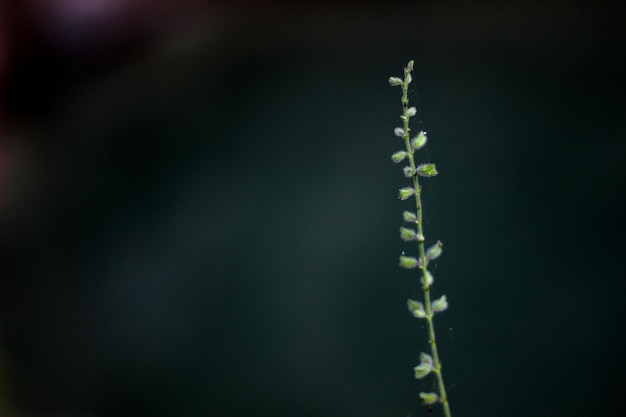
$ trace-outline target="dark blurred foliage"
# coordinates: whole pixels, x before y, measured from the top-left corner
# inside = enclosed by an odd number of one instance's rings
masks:
[[[420,158],[436,163],[441,175],[424,183],[427,239],[444,241],[444,253],[435,266],[435,295],[446,293],[451,307],[435,321],[454,416],[566,416],[615,415],[624,371],[624,240],[626,41],[623,6],[607,2],[233,2],[109,0],[29,0],[0,2],[0,416],[366,416],[395,417],[432,415],[416,400],[419,390],[431,391],[432,381],[415,381],[411,373],[426,342],[424,326],[408,315],[405,298],[419,296],[418,278],[397,268],[398,253],[413,250],[397,238],[404,204],[396,198],[405,181],[388,156],[399,147],[392,129],[399,124],[399,92],[386,84],[411,59],[417,60],[411,99],[418,107],[419,127],[429,131],[429,144]]]

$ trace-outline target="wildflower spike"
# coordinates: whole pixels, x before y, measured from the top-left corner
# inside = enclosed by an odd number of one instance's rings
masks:
[[[411,139],[410,119],[417,115],[417,109],[409,104],[408,91],[409,85],[412,81],[412,73],[415,61],[411,60],[404,69],[403,78],[397,77],[389,77],[390,86],[400,86],[402,93],[401,99],[402,111],[400,118],[403,126],[394,128],[394,134],[403,140],[405,149],[392,154],[392,159],[395,163],[407,161],[402,169],[405,177],[410,184],[399,189],[399,200],[415,200],[415,211],[403,211],[403,221],[413,226],[400,228],[400,238],[407,242],[415,242],[418,246],[419,256],[413,257],[402,254],[399,258],[399,266],[404,269],[418,269],[423,291],[423,300],[407,300],[407,307],[414,317],[426,320],[430,351],[430,355],[422,352],[420,356],[420,363],[414,368],[415,378],[422,379],[432,374],[436,380],[437,392],[422,392],[418,395],[423,404],[430,405],[438,402],[442,404],[444,417],[451,417],[450,409],[443,379],[441,362],[438,354],[433,319],[435,314],[444,311],[449,307],[445,294],[431,302],[431,289],[434,279],[427,267],[429,262],[442,255],[442,245],[440,241],[429,248],[425,248],[425,239],[422,220],[423,214],[423,209],[421,197],[422,188],[419,182],[421,177],[435,177],[438,173],[434,163],[415,164],[414,153],[427,145],[427,134],[423,130]]]

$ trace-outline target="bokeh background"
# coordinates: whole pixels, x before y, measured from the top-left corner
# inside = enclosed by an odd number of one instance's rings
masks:
[[[432,390],[432,380],[414,381],[412,369],[426,343],[425,326],[408,314],[405,301],[420,294],[417,274],[397,269],[398,254],[415,250],[398,239],[402,211],[410,206],[397,200],[397,189],[407,183],[389,156],[401,146],[392,129],[400,124],[399,89],[388,86],[388,76],[399,76],[410,58],[416,62],[411,100],[419,109],[414,128],[429,131],[429,144],[419,159],[437,164],[440,175],[424,183],[427,240],[443,240],[445,253],[434,266],[435,294],[446,294],[451,308],[436,318],[437,333],[453,415],[494,417],[619,415],[626,371],[624,232],[626,208],[626,36],[624,7],[610,2],[305,2],[232,2],[108,0],[0,2],[0,416],[37,416],[303,416],[416,417],[442,414],[439,407],[430,412],[418,402],[418,392]]]

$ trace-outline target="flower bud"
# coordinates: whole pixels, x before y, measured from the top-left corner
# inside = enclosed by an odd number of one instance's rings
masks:
[[[423,275],[421,279],[421,282],[424,289],[428,288],[433,284],[434,280],[433,275],[427,270],[425,270]]]
[[[432,371],[433,367],[432,363],[421,362],[418,366],[414,367],[415,377],[417,379],[421,379],[428,375],[431,371]]]
[[[404,129],[400,127],[396,127],[394,130],[394,134],[399,137],[402,138],[403,138],[405,134]]]
[[[415,194],[415,192],[414,188],[410,187],[405,187],[400,189],[399,190],[399,198],[402,200],[406,200]]]
[[[408,153],[405,151],[399,151],[392,154],[391,158],[394,163],[398,163],[402,161],[407,157]]]
[[[423,404],[430,405],[435,403],[439,400],[439,396],[435,393],[431,392],[432,393],[426,393],[422,392],[419,394],[420,400]]]
[[[407,302],[407,305],[412,315],[417,318],[426,318],[426,314],[424,306],[420,301],[410,300],[410,298]]]
[[[408,117],[412,117],[416,115],[417,113],[417,111],[415,107],[411,107],[407,109],[406,116]]]
[[[392,86],[399,86],[403,83],[401,79],[397,77],[390,77],[389,80],[389,84]]]
[[[426,258],[427,256],[428,260],[432,260],[438,258],[442,253],[442,247],[443,245],[441,241],[437,241],[437,243],[429,248],[426,253]]]
[[[404,211],[403,214],[403,219],[405,222],[412,223],[417,223],[417,217],[415,213],[408,211]]]
[[[411,144],[412,149],[414,150],[418,150],[422,148],[426,145],[427,141],[427,137],[425,132],[421,131],[420,132],[416,137],[412,139]]]
[[[412,269],[418,266],[419,266],[419,261],[415,258],[413,257],[401,256],[399,258],[399,265],[401,268],[408,269]]]
[[[432,357],[428,354],[424,352],[421,352],[420,355],[420,363],[427,363],[433,365],[434,362]]]
[[[400,236],[402,240],[407,241],[411,241],[416,239],[417,235],[415,231],[414,230],[403,227],[401,227],[400,230]]]
[[[403,168],[403,173],[406,178],[411,178],[413,177],[414,171],[412,167],[410,166],[406,166],[404,167]]]
[[[433,312],[441,312],[445,311],[448,307],[448,303],[445,295],[443,295],[438,299],[436,300],[431,303],[431,307]]]
[[[425,163],[424,164],[420,164],[417,168],[417,173],[422,176],[427,177],[432,177],[438,174],[437,170],[436,169],[435,164],[431,164]]]

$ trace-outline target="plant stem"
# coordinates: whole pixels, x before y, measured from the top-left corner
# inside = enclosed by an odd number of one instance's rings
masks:
[[[423,231],[422,214],[421,189],[415,164],[414,153],[410,141],[409,117],[408,112],[408,88],[410,81],[411,68],[405,68],[404,81],[401,85],[402,89],[403,120],[404,140],[412,173],[413,186],[415,190],[416,212],[416,221],[419,250],[419,269],[421,270],[424,295],[424,305],[426,312],[426,318],[428,325],[428,336],[433,360],[434,372],[437,378],[440,400],[443,406],[445,417],[451,417],[451,413],[443,379],[441,362],[439,358],[436,342],[431,304],[430,289],[427,278],[427,262]]]

